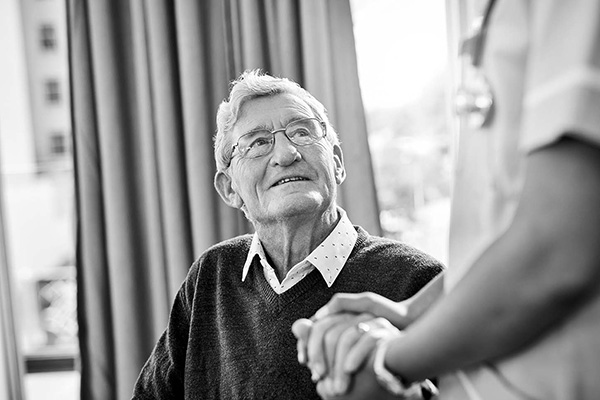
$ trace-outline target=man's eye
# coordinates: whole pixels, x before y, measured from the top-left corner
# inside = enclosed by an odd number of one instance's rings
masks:
[[[268,145],[271,143],[272,138],[264,137],[260,137],[251,142],[249,146],[247,147],[251,148],[255,148]]]
[[[311,136],[310,131],[309,129],[302,127],[297,127],[299,128],[295,128],[288,133],[288,136],[293,137],[304,137]]]

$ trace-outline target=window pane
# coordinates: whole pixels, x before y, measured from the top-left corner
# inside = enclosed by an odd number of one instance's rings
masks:
[[[67,140],[66,136],[62,133],[58,133],[51,134],[50,139],[50,153],[54,155],[64,155],[67,151]]]
[[[79,376],[77,370],[78,348],[76,309],[76,282],[74,258],[75,244],[75,222],[74,179],[69,134],[71,130],[70,121],[67,54],[65,46],[55,46],[59,42],[66,43],[65,30],[65,0],[38,1],[2,0],[0,4],[0,53],[4,55],[0,61],[0,87],[7,89],[0,91],[0,171],[2,175],[1,193],[5,218],[3,229],[6,236],[9,268],[12,276],[14,304],[20,349],[28,372],[24,379],[27,400],[78,399]]]
[[[451,132],[447,106],[447,80],[446,71],[447,53],[445,12],[444,1],[434,0],[407,1],[389,0],[351,0],[360,80],[369,132],[369,142],[372,156],[380,208],[380,220],[386,236],[404,241],[433,255],[443,262],[447,262],[447,247],[450,201]]]
[[[60,103],[61,97],[60,82],[56,79],[47,79],[45,82],[45,98],[48,103]]]
[[[43,24],[40,28],[40,42],[43,50],[53,50],[56,46],[56,32],[54,26],[50,24]]]

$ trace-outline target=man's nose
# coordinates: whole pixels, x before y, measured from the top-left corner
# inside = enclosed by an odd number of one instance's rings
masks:
[[[274,146],[270,162],[274,165],[290,165],[295,161],[300,159],[300,154],[297,148],[290,140],[285,134],[283,130],[275,133],[273,146]]]

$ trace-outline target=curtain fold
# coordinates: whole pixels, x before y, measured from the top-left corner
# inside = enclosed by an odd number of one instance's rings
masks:
[[[247,68],[260,68],[274,75],[288,77],[300,83],[325,104],[342,141],[348,177],[342,188],[340,201],[353,221],[376,235],[381,232],[358,78],[349,0],[186,0],[176,1],[68,0],[72,107],[78,218],[77,270],[82,380],[82,399],[129,399],[138,373],[166,323],[171,302],[192,261],[213,243],[252,230],[242,213],[226,206],[218,197],[213,187],[214,166],[212,141],[217,105],[227,96],[229,83]]]

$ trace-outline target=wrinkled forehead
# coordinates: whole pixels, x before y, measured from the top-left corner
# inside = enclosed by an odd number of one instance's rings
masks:
[[[248,100],[241,106],[238,118],[233,127],[232,133],[236,136],[257,129],[267,129],[271,130],[285,127],[290,122],[297,119],[311,117],[318,117],[304,100],[295,95],[287,93],[282,93],[268,96],[261,96]]]

